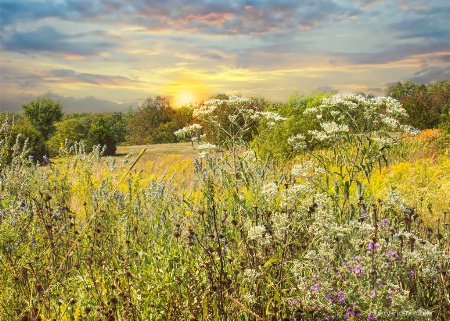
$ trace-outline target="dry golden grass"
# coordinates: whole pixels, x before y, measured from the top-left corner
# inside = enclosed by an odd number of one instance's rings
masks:
[[[150,171],[148,172],[155,174],[160,174],[166,170],[170,171],[170,167],[182,163],[191,162],[198,156],[198,152],[194,150],[191,143],[185,143],[157,144],[149,145],[117,146],[116,158],[122,159],[131,153],[132,157],[129,159],[133,159],[142,152],[145,148],[146,150],[136,166],[136,169]]]

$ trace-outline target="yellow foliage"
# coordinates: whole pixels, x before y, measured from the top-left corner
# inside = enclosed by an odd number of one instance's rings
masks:
[[[428,158],[415,161],[414,163],[404,162],[392,165],[374,173],[371,180],[368,190],[375,199],[385,197],[388,191],[395,189],[398,194],[405,199],[408,205],[414,207],[418,213],[426,223],[432,225],[436,224],[439,217],[443,218],[443,213],[449,211],[450,203],[448,196],[450,189],[450,158],[441,155],[436,161]]]

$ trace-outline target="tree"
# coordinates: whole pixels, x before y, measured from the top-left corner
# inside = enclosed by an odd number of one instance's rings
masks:
[[[24,114],[34,128],[40,132],[44,140],[48,140],[55,130],[54,126],[55,122],[60,121],[63,115],[62,111],[62,107],[59,101],[55,101],[49,98],[38,98],[30,102],[21,106],[24,112]]]
[[[149,97],[139,106],[137,110],[130,115],[127,126],[129,134],[128,133],[127,141],[133,144],[151,144],[160,142],[158,136],[158,127],[171,121],[171,117],[173,110],[168,99],[159,96],[155,98]]]
[[[0,145],[1,149],[0,158],[0,165],[5,165],[10,163],[14,157],[21,155],[23,157],[31,156],[34,161],[42,161],[47,152],[46,149],[45,143],[41,134],[32,126],[27,118],[13,115],[4,114],[0,116],[0,122],[1,126],[0,133]]]
[[[50,155],[53,157],[58,155],[60,151],[61,146],[67,149],[74,145],[75,143],[87,140],[90,126],[93,121],[89,116],[82,116],[84,117],[69,118],[55,124],[56,129],[54,135],[48,140],[47,145],[49,149]]]
[[[441,80],[434,83],[428,84],[416,84],[410,81],[404,82],[405,83],[398,82],[390,86],[386,90],[386,95],[396,99],[400,102],[405,109],[409,117],[408,123],[413,126],[419,129],[435,128],[439,127],[447,116],[450,108],[450,82],[446,80]]]
[[[99,145],[105,148],[104,153],[107,156],[115,154],[117,147],[117,139],[115,133],[111,127],[104,118],[98,117],[92,124],[87,136],[86,146],[87,150],[92,150],[93,147]]]

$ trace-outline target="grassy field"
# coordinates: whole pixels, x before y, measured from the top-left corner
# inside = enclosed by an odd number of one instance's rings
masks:
[[[118,146],[116,151],[117,156],[124,156],[131,153],[135,155],[139,154],[143,149],[146,149],[143,160],[145,162],[146,159],[150,159],[153,157],[159,157],[165,155],[183,155],[188,157],[193,156],[191,157],[197,156],[197,153],[192,146],[191,142],[187,142],[183,143],[160,144],[148,145],[124,146]]]
[[[201,159],[189,143],[119,147],[115,157],[100,157],[94,154],[82,154],[64,158],[37,170],[24,159],[17,158],[1,172],[0,207],[0,320],[121,320],[237,320],[241,321],[304,320],[446,320],[450,317],[449,278],[450,273],[448,219],[445,213],[449,205],[450,160],[441,139],[436,135],[412,140],[392,151],[390,165],[374,168],[369,181],[359,174],[351,186],[346,176],[335,176],[339,169],[333,161],[321,164],[304,155],[281,167],[259,159],[253,154],[241,153],[234,158],[222,153]],[[145,149],[145,153],[132,168],[133,160]],[[336,151],[347,153],[350,149]]]

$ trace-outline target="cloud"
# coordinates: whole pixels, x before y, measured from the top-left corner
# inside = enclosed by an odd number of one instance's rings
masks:
[[[310,0],[300,2],[294,0],[258,1],[245,1],[241,0],[229,2],[203,0],[199,1],[177,0],[158,1],[136,0],[125,1],[107,0],[98,1],[84,0],[49,1],[27,1],[3,0],[0,4],[2,15],[2,27],[23,21],[35,21],[51,17],[63,20],[78,21],[95,20],[105,22],[119,22],[123,24],[143,27],[149,30],[195,31],[206,34],[266,34],[278,30],[302,29],[307,30],[327,21],[337,21],[358,15],[362,11],[356,6],[344,6],[330,0],[317,1]]]
[[[249,1],[225,2],[218,4],[212,4],[207,1],[199,1],[186,3],[182,6],[178,5],[174,7],[172,1],[161,2],[156,5],[146,5],[140,1],[135,1],[135,7],[140,8],[138,22],[149,30],[157,30],[166,29],[184,31],[194,30],[199,33],[208,34],[237,35],[263,35],[282,30],[301,30],[306,31],[327,21],[338,21],[349,18],[361,13],[358,8],[341,6],[332,1],[302,1],[287,0],[283,1],[271,1],[263,2]]]
[[[80,83],[97,85],[102,86],[102,85],[123,86],[129,84],[136,84],[142,82],[140,81],[131,79],[126,77],[120,76],[86,73],[79,73],[73,70],[67,69],[55,69],[46,74],[43,78],[44,80],[49,82]]]
[[[344,61],[351,64],[384,64],[401,61],[412,57],[440,52],[450,52],[450,43],[439,42],[419,43],[409,42],[411,43],[397,44],[392,45],[381,51],[375,52],[340,53],[336,52],[330,53],[334,60],[329,62],[338,65]]]
[[[138,105],[138,101],[131,101],[128,103],[119,103],[105,99],[101,99],[91,96],[80,98],[65,96],[49,92],[39,96],[27,95],[13,96],[6,94],[0,96],[0,112],[20,112],[21,108],[20,106],[33,100],[39,97],[47,97],[56,101],[60,101],[63,108],[63,113],[79,113],[102,112],[115,112],[126,111],[129,107],[136,108]]]
[[[447,66],[439,66],[427,67],[420,70],[416,72],[413,76],[408,79],[409,80],[415,83],[419,83],[426,84],[430,83],[436,80],[449,80],[450,82],[450,64],[445,65]]]
[[[103,99],[101,99],[91,96],[82,98],[78,98],[63,96],[52,93],[48,93],[43,95],[44,97],[48,97],[54,100],[60,101],[63,108],[63,112],[67,113],[71,113],[94,112],[104,112],[124,111],[131,107],[135,108],[139,105],[137,101],[126,103],[119,103]]]
[[[64,16],[64,7],[53,2],[49,1],[44,2],[40,1],[30,1],[2,0],[0,3],[0,25],[3,29],[6,26],[13,24],[31,20],[39,20],[47,17]]]
[[[399,22],[391,24],[388,27],[389,31],[396,35],[397,39],[423,39],[427,41],[444,41],[448,43],[450,38],[450,7],[435,7],[424,10],[417,11],[400,20]]]
[[[330,93],[337,92],[339,91],[331,86],[324,85],[326,86],[320,86],[315,89],[315,92],[321,92]]]
[[[3,40],[3,46],[4,50],[28,53],[43,52],[50,52],[83,56],[88,56],[97,55],[102,52],[114,49],[118,46],[113,41],[98,41],[99,32],[92,32],[93,38],[90,42],[88,39],[81,40],[79,39],[87,38],[86,34],[70,35],[63,34],[49,26],[43,26],[33,31],[12,33],[10,36]]]

